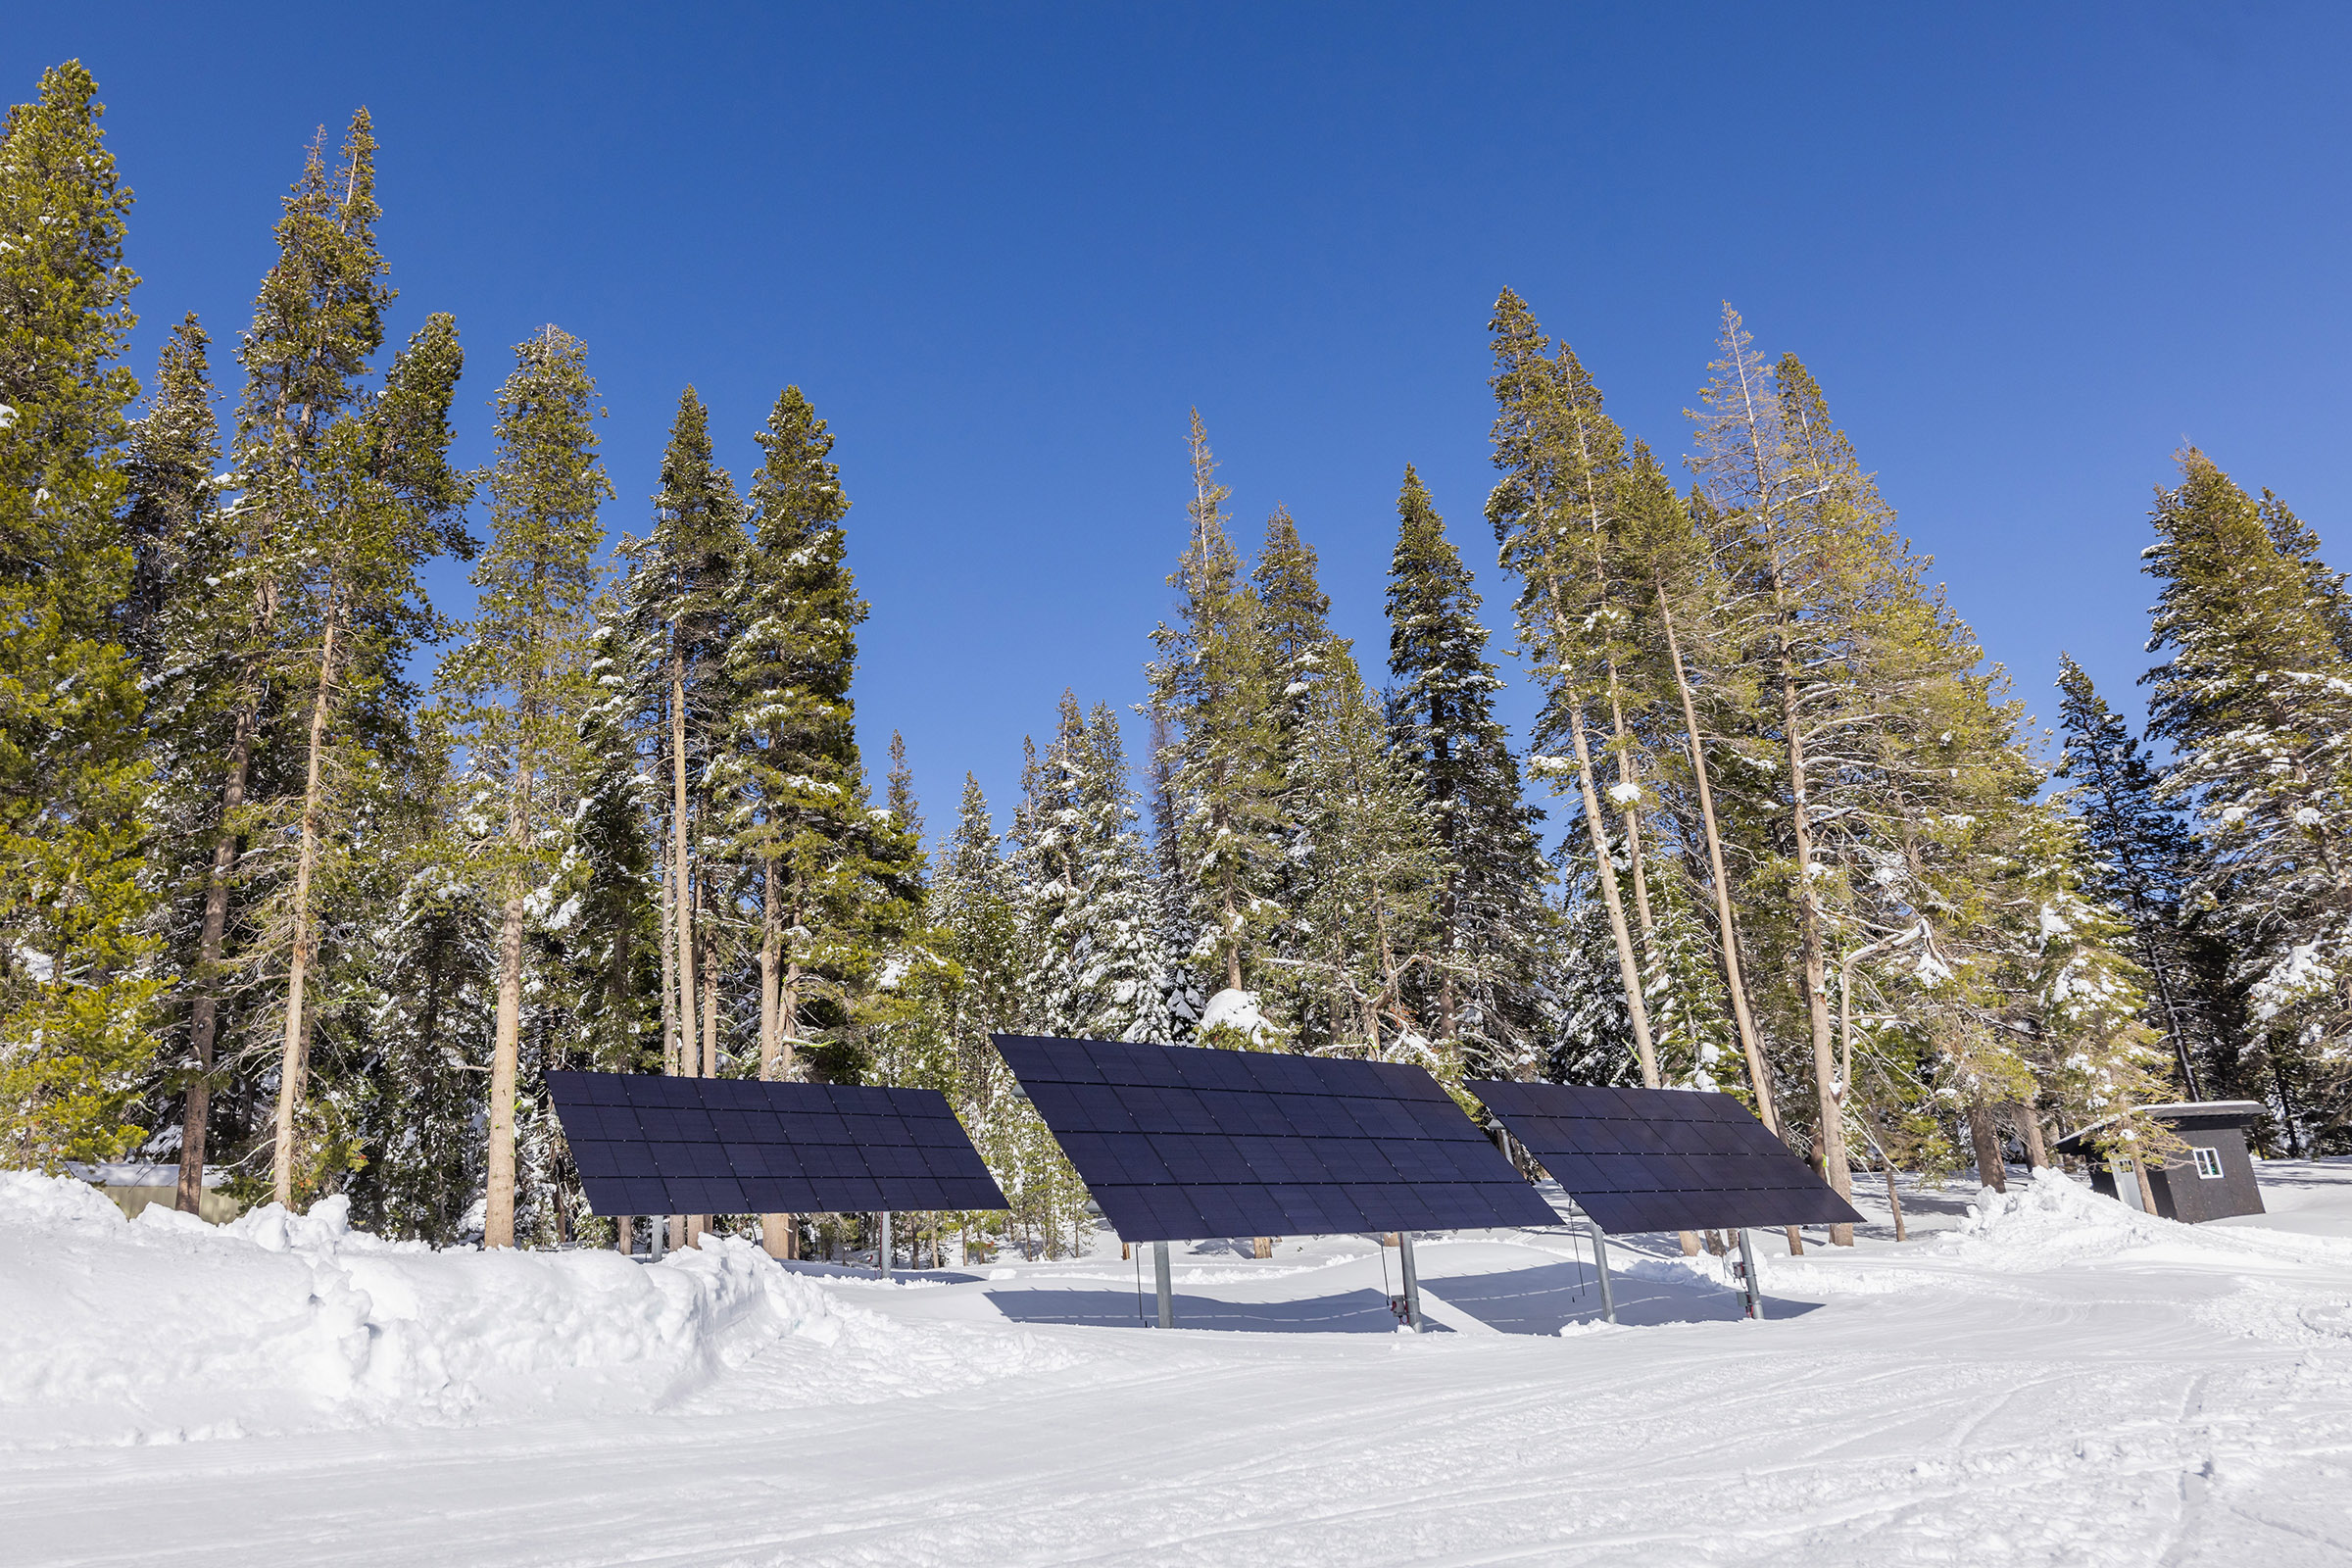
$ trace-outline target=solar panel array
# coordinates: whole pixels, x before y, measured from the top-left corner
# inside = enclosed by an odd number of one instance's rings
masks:
[[[1552,1210],[1426,1072],[1406,1065],[1294,1055],[1000,1035],[992,1038],[1118,1235],[1128,1241],[1555,1225]]]
[[[1861,1217],[1732,1095],[1721,1093],[1480,1081],[1467,1086],[1601,1227],[1611,1233],[1858,1222]]]
[[[604,1215],[924,1211],[1004,1208],[1006,1201],[941,1093],[929,1090],[560,1071],[545,1076],[592,1211]]]

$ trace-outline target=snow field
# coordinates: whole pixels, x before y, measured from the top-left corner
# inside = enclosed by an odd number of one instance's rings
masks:
[[[648,1267],[598,1254],[439,1253],[354,1237],[334,1214],[257,1216],[222,1234],[122,1222],[102,1200],[20,1177],[0,1182],[0,1417],[1,1561],[50,1564],[208,1563],[1115,1564],[2312,1564],[2352,1562],[2352,1243],[2329,1230],[2352,1213],[2352,1161],[2266,1166],[2292,1228],[2174,1226],[2049,1175],[1977,1201],[1921,1241],[1789,1256],[1764,1236],[1768,1320],[1742,1323],[1713,1258],[1681,1259],[1666,1237],[1614,1248],[1624,1327],[1591,1325],[1589,1277],[1566,1234],[1493,1233],[1419,1244],[1437,1334],[1388,1333],[1379,1255],[1358,1236],[1287,1244],[1262,1266],[1208,1246],[1179,1261],[1179,1334],[1133,1329],[1132,1265],[1098,1257],[936,1276],[916,1287],[783,1270],[729,1245]],[[168,1350],[174,1311],[203,1329],[204,1345]],[[357,1355],[354,1322],[404,1348]]]

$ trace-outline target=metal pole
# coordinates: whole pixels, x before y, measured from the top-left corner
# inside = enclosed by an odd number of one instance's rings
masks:
[[[879,1213],[879,1228],[877,1257],[880,1278],[886,1280],[891,1277],[892,1257],[892,1238],[891,1215],[887,1210]]]
[[[1746,1315],[1751,1318],[1762,1320],[1762,1299],[1750,1231],[1742,1227],[1739,1233],[1743,1281],[1743,1291],[1746,1298]]]
[[[658,1261],[663,1256],[666,1249],[668,1227],[665,1216],[649,1216],[649,1261]]]
[[[1161,1241],[1152,1243],[1155,1284],[1157,1297],[1157,1327],[1170,1330],[1174,1325],[1170,1264],[1167,1242]]]
[[[1596,1221],[1588,1218],[1587,1225],[1593,1249],[1603,1319],[1611,1323],[1616,1322],[1608,1262],[1606,1256],[1606,1242],[1605,1235]]]
[[[1400,1267],[1408,1325],[1415,1334],[1424,1331],[1416,1268],[1410,1232],[1400,1230],[1397,1234],[1398,1240]]]

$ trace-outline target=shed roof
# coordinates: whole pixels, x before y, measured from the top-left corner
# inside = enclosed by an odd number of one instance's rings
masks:
[[[2234,1101],[2229,1102],[2172,1102],[2146,1105],[2138,1108],[2178,1127],[2227,1127],[2243,1126],[2266,1113],[2267,1107],[2257,1102]],[[2078,1156],[2089,1152],[2087,1141],[2091,1136],[2120,1119],[2120,1114],[2087,1125],[2062,1138],[2053,1146],[2056,1152]]]

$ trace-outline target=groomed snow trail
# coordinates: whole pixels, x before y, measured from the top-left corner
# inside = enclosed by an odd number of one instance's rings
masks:
[[[1930,1240],[1766,1259],[1769,1321],[1740,1323],[1708,1261],[1618,1253],[1628,1328],[1583,1327],[1591,1297],[1567,1237],[1508,1233],[1420,1244],[1428,1290],[1466,1330],[1412,1339],[1385,1333],[1380,1255],[1360,1237],[1285,1248],[1268,1265],[1206,1254],[1178,1264],[1179,1320],[1216,1326],[1167,1335],[1132,1328],[1131,1269],[1110,1260],[1015,1266],[905,1287],[773,1269],[735,1247],[648,1268],[585,1254],[523,1258],[402,1249],[258,1216],[241,1236],[124,1224],[0,1178],[0,1363],[30,1352],[78,1370],[42,1379],[0,1369],[0,1562],[35,1564],[2309,1564],[2352,1562],[2352,1250],[2331,1216],[2352,1216],[2352,1162],[2269,1166],[2284,1227],[2177,1227],[2043,1177]],[[344,1330],[339,1360],[270,1374],[238,1338],[246,1312],[245,1342],[311,1345],[321,1311],[404,1344],[388,1372]],[[219,1358],[167,1353],[173,1311],[196,1311]],[[294,1265],[366,1300],[257,1283]],[[208,1407],[254,1435],[198,1441]],[[668,1324],[632,1342],[603,1318]]]

